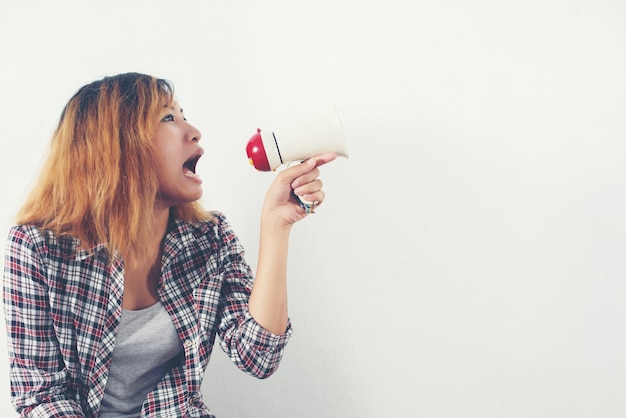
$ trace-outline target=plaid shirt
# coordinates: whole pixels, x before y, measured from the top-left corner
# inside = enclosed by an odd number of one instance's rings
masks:
[[[5,262],[4,300],[11,367],[10,375],[12,403],[23,417],[96,417],[103,396],[121,315],[124,284],[124,263],[117,257],[110,264],[107,252],[101,244],[88,251],[78,250],[78,241],[70,237],[59,237],[30,225],[19,225],[10,230]],[[291,332],[291,325],[283,335],[274,335],[263,329],[249,314],[247,304],[253,282],[251,271],[244,258],[243,248],[223,214],[217,212],[213,221],[190,223],[177,221],[164,240],[161,277],[158,292],[161,301],[170,316],[184,347],[184,357],[147,396],[140,417],[213,417],[202,401],[201,384],[217,333],[220,338],[220,346],[240,369],[260,378],[268,377],[276,370]]]

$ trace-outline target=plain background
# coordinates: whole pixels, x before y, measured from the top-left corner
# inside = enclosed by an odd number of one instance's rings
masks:
[[[319,0],[314,2],[274,1],[3,1],[0,15],[1,221],[5,233],[41,162],[63,106],[79,87],[102,76],[136,70],[171,79],[189,119],[202,131],[206,154],[198,168],[204,180],[204,206],[225,212],[246,247],[251,265],[256,266],[259,212],[265,190],[275,174],[255,172],[248,164],[244,150],[248,137],[270,120],[291,121],[308,99],[332,100],[340,113],[351,154],[322,170],[328,199],[315,215],[294,227],[290,246],[290,312],[295,331],[278,373],[262,382],[237,371],[217,347],[204,382],[205,400],[219,418],[260,417],[418,417],[431,418],[626,417],[626,164],[626,3],[621,0]],[[7,360],[0,361],[0,416],[10,416]]]

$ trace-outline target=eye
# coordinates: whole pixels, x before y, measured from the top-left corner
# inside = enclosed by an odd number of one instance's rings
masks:
[[[170,122],[174,121],[174,116],[171,114],[169,114],[167,115],[160,120],[163,122]]]

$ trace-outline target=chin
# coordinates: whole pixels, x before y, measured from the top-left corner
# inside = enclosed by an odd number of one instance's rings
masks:
[[[196,202],[201,199],[203,194],[201,189],[198,193],[192,193],[184,195],[172,196],[161,195],[157,202],[159,202],[165,206],[170,207],[174,207]]]
[[[200,194],[197,196],[191,197],[183,199],[178,200],[174,206],[179,206],[196,202],[200,200],[202,196],[202,194]]]

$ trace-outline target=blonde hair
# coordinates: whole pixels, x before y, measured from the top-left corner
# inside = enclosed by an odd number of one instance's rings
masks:
[[[87,249],[98,244],[104,244],[111,255],[119,251],[123,256],[142,258],[154,244],[151,240],[153,209],[159,186],[155,172],[152,141],[161,110],[173,100],[174,88],[170,81],[138,73],[128,73],[104,78],[82,87],[70,100],[63,111],[51,142],[49,155],[34,188],[18,214],[17,223],[32,223],[44,230],[49,230],[58,235],[69,235],[79,239],[82,248]],[[210,220],[210,215],[196,202],[173,208],[170,216],[187,221]]]

